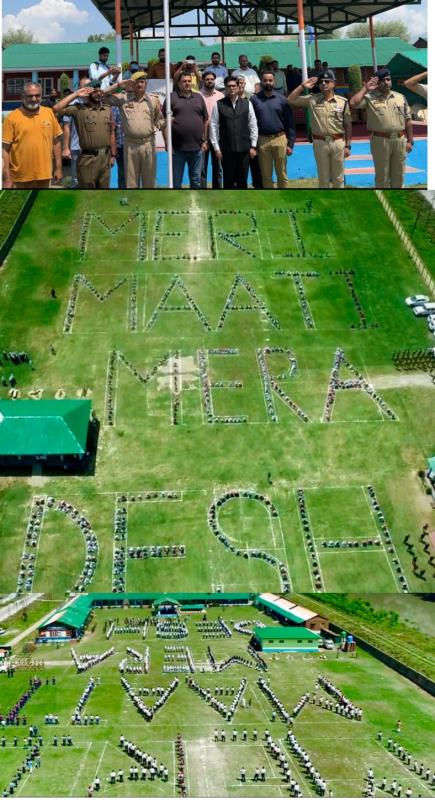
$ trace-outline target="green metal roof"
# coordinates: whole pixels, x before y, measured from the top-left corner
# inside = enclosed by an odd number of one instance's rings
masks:
[[[288,627],[275,626],[271,627],[255,627],[253,632],[255,637],[259,640],[274,640],[278,639],[289,640],[317,640],[321,638],[319,633],[305,628],[294,628]]]
[[[82,628],[85,624],[88,617],[91,611],[92,603],[89,596],[84,595],[77,598],[69,605],[65,606],[59,610],[55,611],[47,621],[39,628],[42,630],[54,624],[63,624],[78,629]]]
[[[91,406],[91,400],[75,400],[0,400],[0,456],[63,455],[85,454]]]
[[[68,72],[74,69],[88,69],[90,62],[97,60],[100,43],[58,43],[54,44],[18,44],[10,46],[3,51],[3,71],[32,70],[40,71],[60,68]],[[247,53],[252,63],[257,65],[264,54],[273,55],[283,67],[290,63],[300,65],[300,55],[298,46],[296,41],[253,40],[240,42],[225,42],[225,58],[227,66],[231,68],[237,67],[239,54]],[[353,64],[368,66],[372,63],[370,38],[355,39],[319,40],[319,48],[320,58],[327,61],[332,68],[348,67]],[[199,62],[209,63],[213,51],[220,48],[215,42],[207,45],[197,39],[173,39],[171,43],[171,61],[176,62],[192,53]],[[415,51],[415,59],[424,51],[410,47],[408,43],[397,37],[379,37],[377,41],[378,64],[386,64],[398,53]],[[144,65],[152,58],[157,58],[157,51],[162,45],[162,40],[158,39],[140,40],[139,49],[139,62]],[[128,62],[130,58],[129,42],[123,40],[122,47],[123,61]],[[109,63],[113,63],[115,56],[115,43],[110,41],[106,43],[110,50]]]
[[[409,77],[411,73],[410,72],[414,66],[420,68],[413,71],[416,73],[424,71],[420,67],[428,68],[428,53],[427,49],[423,48],[408,47],[407,49],[401,51],[393,56],[388,65],[392,73],[398,74],[398,70],[404,69],[403,74]]]

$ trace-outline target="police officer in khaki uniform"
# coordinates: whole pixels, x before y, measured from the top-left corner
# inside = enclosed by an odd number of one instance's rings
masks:
[[[403,188],[406,158],[407,154],[412,151],[414,141],[411,115],[407,99],[401,94],[391,90],[392,82],[391,75],[388,69],[379,69],[362,89],[351,98],[350,103],[352,108],[367,109],[367,126],[370,132],[371,144],[371,150],[375,167],[375,178],[376,188]]]
[[[62,112],[64,116],[69,116],[73,118],[76,126],[81,151],[77,161],[77,176],[79,188],[88,189],[102,189],[109,188],[110,182],[110,169],[116,158],[116,146],[114,128],[109,107],[103,106],[102,99],[101,85],[99,81],[93,80],[85,86],[64,98],[54,106],[53,110],[56,114]],[[81,103],[70,105],[77,98],[81,98]]]
[[[317,165],[319,188],[331,188],[344,189],[344,159],[349,157],[351,149],[352,127],[352,121],[348,101],[334,92],[335,83],[331,71],[326,71],[312,77],[294,89],[288,97],[288,101],[292,106],[308,108],[311,115],[312,134],[314,153]],[[305,89],[312,90],[317,86],[319,90],[317,94],[301,95]]]
[[[118,106],[120,110],[121,118],[125,141],[124,146],[124,158],[126,181],[126,188],[155,188],[156,178],[156,158],[155,135],[156,129],[161,129],[165,124],[157,95],[146,93],[147,82],[145,72],[138,71],[132,75],[130,80],[121,81],[117,86],[110,87],[103,93],[103,102]],[[117,90],[119,86],[124,90],[120,93],[112,94]]]

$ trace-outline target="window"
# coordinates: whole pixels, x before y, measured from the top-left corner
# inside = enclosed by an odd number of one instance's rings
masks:
[[[50,92],[54,87],[53,82],[53,78],[51,77],[45,77],[47,78],[42,78],[41,84],[42,83],[43,96],[47,96]]]
[[[29,79],[19,78],[14,78],[12,79],[7,79],[6,86],[6,94],[12,96],[18,96],[22,94],[24,87],[25,82]]]
[[[303,641],[304,640],[297,640],[299,641],[296,643],[301,643],[302,645]]]

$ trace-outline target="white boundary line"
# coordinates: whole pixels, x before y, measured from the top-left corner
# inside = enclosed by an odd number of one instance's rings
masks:
[[[74,791],[78,781],[81,776],[85,762],[89,753],[89,751],[92,745],[92,742],[89,742],[86,751],[80,764],[73,784],[69,793],[69,797],[73,796]]]

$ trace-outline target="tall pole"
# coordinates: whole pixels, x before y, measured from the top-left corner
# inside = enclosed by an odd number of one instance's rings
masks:
[[[222,63],[225,64],[225,52],[224,35],[221,35],[221,58]]]
[[[166,112],[167,134],[168,173],[168,188],[173,189],[172,142],[172,116],[171,103],[170,48],[170,23],[169,0],[163,0],[164,30],[165,66],[166,98]]]
[[[129,23],[129,27],[130,47],[130,61],[134,60],[133,59],[134,53],[134,39],[133,41],[134,31],[133,25],[130,21]]]
[[[299,39],[299,46],[301,57],[302,79],[303,82],[308,79],[307,56],[306,51],[305,26],[304,15],[303,0],[297,0],[298,19]]]
[[[122,78],[122,44],[121,21],[121,0],[115,0],[115,32],[116,36],[115,40],[116,44],[116,59],[118,68],[121,70],[120,78]]]
[[[374,28],[373,18],[371,15],[369,18],[369,27],[372,53],[373,71],[376,72],[378,68],[377,57],[376,44]]]
[[[317,30],[315,27],[315,50],[316,60],[319,60],[319,43]]]

